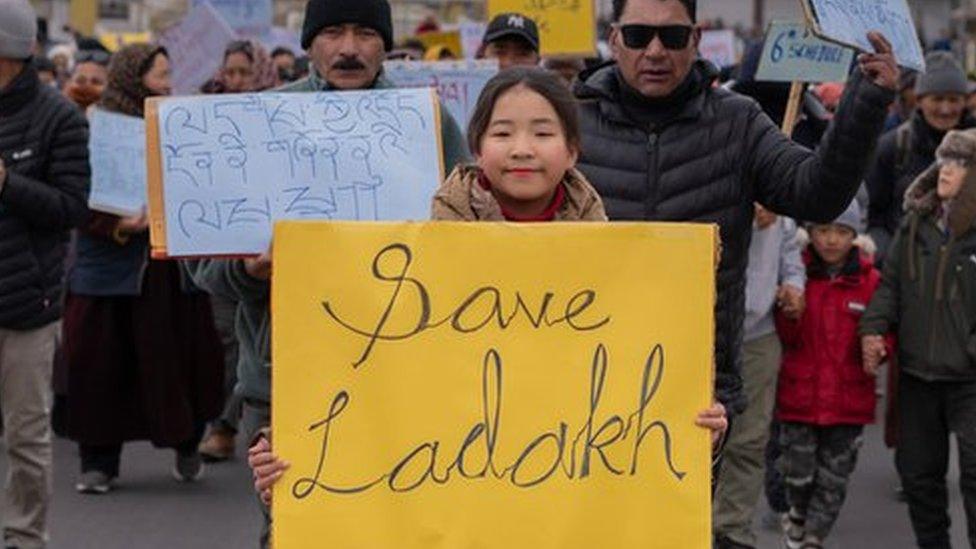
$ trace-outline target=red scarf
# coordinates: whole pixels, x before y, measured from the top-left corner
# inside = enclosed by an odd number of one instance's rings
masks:
[[[535,216],[521,216],[512,213],[499,203],[500,208],[505,220],[513,222],[549,222],[554,220],[557,212],[564,205],[566,192],[564,184],[560,183],[556,188],[556,192],[549,206],[542,212]],[[487,179],[483,172],[479,171],[478,178],[478,183],[485,191],[490,191],[492,187],[492,183]]]

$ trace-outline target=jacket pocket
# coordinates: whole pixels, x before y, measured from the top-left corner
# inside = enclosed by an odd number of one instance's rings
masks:
[[[813,365],[802,361],[795,361],[785,360],[780,373],[777,404],[782,413],[788,415],[800,415],[809,413],[813,407],[816,387],[815,371]]]
[[[976,336],[973,332],[974,320],[976,313],[976,255],[965,254],[954,264],[949,283],[947,302],[948,310],[958,341],[965,342],[967,355],[971,366],[976,366]]]
[[[841,412],[853,419],[864,417],[874,417],[876,405],[876,397],[875,393],[876,379],[864,373],[859,364],[846,364],[844,368],[842,378],[843,385],[841,389],[843,409]]]

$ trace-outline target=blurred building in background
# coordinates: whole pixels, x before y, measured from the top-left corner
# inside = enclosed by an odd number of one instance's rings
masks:
[[[48,20],[48,34],[53,41],[70,38],[63,28],[69,25],[87,35],[110,33],[158,31],[180,20],[196,0],[32,0],[41,16]],[[926,48],[939,47],[951,42],[952,49],[965,59],[970,70],[976,69],[976,48],[971,37],[976,36],[976,0],[908,0],[913,9],[923,44]],[[709,26],[735,29],[743,39],[758,37],[771,19],[796,20],[802,16],[798,0],[699,0],[699,20]],[[419,24],[432,16],[443,25],[450,26],[465,21],[484,21],[485,0],[392,0],[396,40],[413,34]],[[213,0],[213,2],[252,2],[256,5],[273,3],[273,26],[298,32],[301,28],[305,0]],[[593,0],[596,5],[602,39],[611,13],[611,0]]]

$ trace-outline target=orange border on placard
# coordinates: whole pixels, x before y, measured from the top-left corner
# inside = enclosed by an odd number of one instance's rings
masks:
[[[145,103],[144,114],[146,126],[146,149],[148,192],[148,212],[150,232],[151,257],[155,259],[168,259],[167,246],[165,206],[162,176],[162,160],[159,115],[159,103],[164,99],[157,97],[147,98]]]

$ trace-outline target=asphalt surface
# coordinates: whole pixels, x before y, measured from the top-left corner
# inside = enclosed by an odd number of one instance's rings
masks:
[[[195,484],[179,484],[169,475],[173,464],[173,451],[153,449],[148,443],[133,443],[125,447],[118,489],[105,496],[78,495],[74,489],[78,464],[76,447],[68,441],[57,440],[55,444],[55,494],[50,517],[51,549],[255,548],[260,518],[250,487],[250,475],[242,459],[210,466],[203,481]],[[897,549],[914,547],[906,506],[895,499],[894,488],[897,483],[890,452],[882,446],[880,427],[871,426],[866,433],[866,440],[842,515],[828,544],[832,548],[874,548]],[[958,474],[954,464],[950,476],[954,547],[966,547],[965,523],[957,484]],[[760,549],[775,549],[781,546],[777,533],[760,529]],[[0,468],[5,469],[4,460],[0,459]]]

